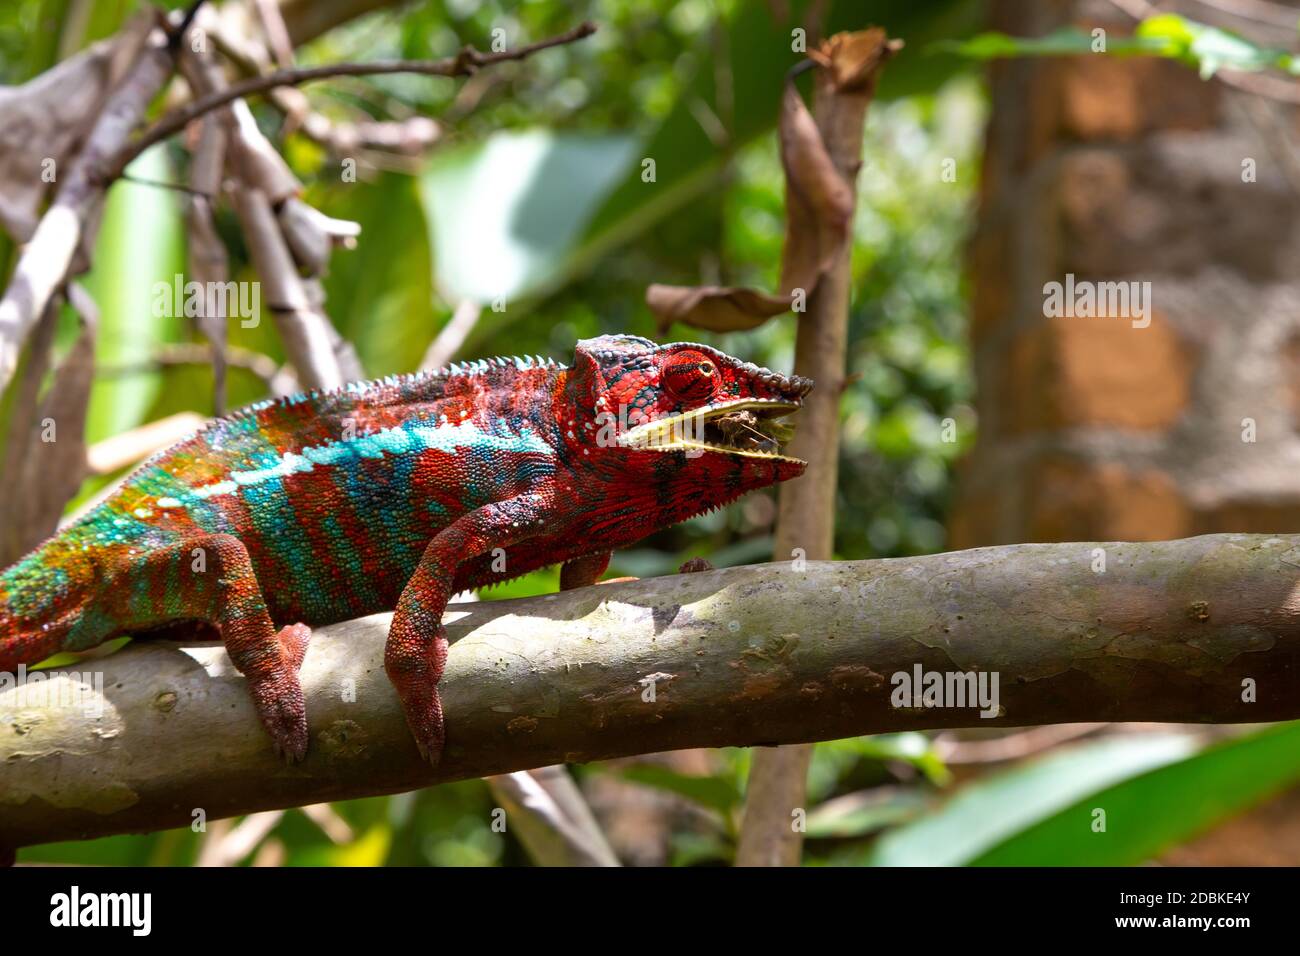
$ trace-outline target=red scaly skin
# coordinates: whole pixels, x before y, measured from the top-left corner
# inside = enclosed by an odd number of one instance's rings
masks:
[[[384,610],[394,610],[384,661],[420,752],[436,764],[445,743],[444,720],[437,687],[449,650],[440,618],[451,595],[559,563],[562,588],[590,585],[604,572],[612,552],[669,525],[728,503],[746,492],[801,475],[805,463],[781,456],[766,430],[774,418],[797,408],[812,383],[746,364],[706,346],[684,343],[660,346],[633,336],[607,336],[578,343],[572,368],[538,360],[500,359],[265,402],[219,420],[143,465],[103,504],[0,574],[0,672],[39,662],[55,652],[87,650],[117,635],[167,631],[196,622],[219,634],[237,668],[247,677],[259,716],[279,752],[295,761],[307,753],[308,729],[298,670],[307,651],[310,628]],[[703,423],[737,412],[724,429]]]

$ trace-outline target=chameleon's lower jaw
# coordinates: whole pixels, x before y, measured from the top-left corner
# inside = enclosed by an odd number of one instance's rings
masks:
[[[801,407],[798,400],[741,399],[640,425],[621,436],[620,442],[624,447],[667,452],[684,451],[690,454],[717,453],[751,462],[778,466],[778,481],[801,474],[807,462],[780,454],[781,445],[793,436],[793,428],[779,420]]]

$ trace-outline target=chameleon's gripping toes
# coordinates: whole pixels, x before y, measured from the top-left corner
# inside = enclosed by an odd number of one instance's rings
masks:
[[[684,343],[663,346],[621,334],[579,342],[572,368],[537,359],[497,359],[256,404],[219,421],[145,463],[105,502],[0,575],[0,672],[36,663],[58,651],[84,651],[114,637],[199,621],[218,631],[236,667],[246,676],[260,717],[280,753],[294,761],[307,753],[308,732],[299,672],[312,627],[395,608],[384,662],[421,753],[436,763],[445,738],[438,684],[449,649],[440,620],[450,595],[561,562],[563,587],[590,585],[604,570],[612,550],[755,489],[801,475],[805,463],[778,453],[785,431],[775,420],[797,408],[813,383],[746,364],[706,346]]]

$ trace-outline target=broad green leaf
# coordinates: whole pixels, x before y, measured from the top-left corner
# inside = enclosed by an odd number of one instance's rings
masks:
[[[559,565],[539,569],[511,580],[478,589],[477,593],[482,600],[488,601],[503,600],[555,593],[559,588]]]
[[[392,836],[391,829],[386,825],[375,825],[357,840],[352,843],[338,848],[331,856],[330,865],[339,866],[369,867],[382,865],[388,854]]]
[[[1064,27],[1040,37],[1018,37],[995,31],[985,32],[963,41],[942,41],[934,45],[936,49],[950,52],[974,59],[985,60],[1012,57],[1077,55],[1098,53],[1119,54],[1161,54],[1169,48],[1168,38],[1153,35],[1149,37],[1106,37],[1104,50],[1097,49],[1097,41],[1092,34],[1074,27]]]
[[[720,813],[726,821],[743,800],[743,796],[732,780],[724,776],[706,776],[683,774],[662,766],[651,764],[636,764],[617,770],[618,775],[629,781],[676,793]]]
[[[917,790],[894,787],[876,789],[845,795],[817,806],[808,815],[806,823],[806,837],[810,839],[841,839],[865,836],[887,827],[899,825],[917,817],[928,806],[925,796]]]
[[[931,782],[940,785],[945,785],[951,780],[951,775],[938,753],[932,738],[919,732],[903,732],[853,738],[853,746],[861,756],[883,761],[892,760],[906,763],[922,771]]]
[[[182,321],[174,315],[154,315],[155,283],[173,286],[174,277],[183,271],[182,230],[178,202],[168,190],[120,180],[109,192],[95,251],[94,265],[84,282],[101,311],[95,361],[101,366],[147,364],[160,344],[173,338]],[[156,373],[98,380],[92,390],[86,440],[93,442],[139,425],[161,388],[162,377]],[[145,152],[128,170],[137,177],[161,182],[173,178],[160,146]]]
[[[964,865],[1082,799],[1130,776],[1180,760],[1195,752],[1197,745],[1193,738],[1177,733],[1114,738],[1065,748],[1046,757],[988,777],[967,786],[934,813],[883,836],[867,857],[868,864],[887,866],[916,865]]]
[[[430,274],[430,234],[417,182],[411,177],[385,172],[372,182],[336,185],[321,195],[319,205],[333,216],[358,222],[362,230],[355,249],[335,249],[324,284],[327,294],[325,309],[342,335],[353,343],[369,376],[415,371],[438,326]],[[309,193],[308,202],[317,202],[318,197]]]
[[[1209,78],[1222,68],[1245,71],[1257,71],[1273,67],[1292,73],[1300,72],[1300,60],[1284,51],[1262,47],[1238,35],[1173,14],[1160,14],[1140,21],[1132,37],[1105,37],[1102,48],[1092,33],[1073,27],[1062,28],[1040,37],[1016,37],[995,31],[982,33],[965,41],[945,41],[935,44],[935,48],[979,60],[1026,56],[1048,56],[1094,54],[1125,55],[1152,55],[1175,59],[1197,68],[1202,78]]]
[[[987,850],[972,861],[975,865],[1057,865],[1110,866],[1139,864],[1245,810],[1300,780],[1300,722],[1291,722],[1223,742],[1183,759],[1132,777],[1088,796]],[[1093,832],[1095,809],[1105,812],[1105,832]]]
[[[687,867],[731,862],[734,852],[734,847],[731,841],[723,835],[716,833],[675,832],[672,836],[670,865],[674,867]]]
[[[438,287],[450,304],[465,299],[487,304],[533,296],[560,283],[565,276],[563,261],[595,210],[633,156],[636,144],[631,136],[566,134],[539,129],[523,132],[501,132],[480,143],[436,152],[419,180],[427,212]]]

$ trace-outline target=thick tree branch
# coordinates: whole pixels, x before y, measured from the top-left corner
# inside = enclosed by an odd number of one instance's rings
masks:
[[[377,616],[318,630],[302,671],[312,736],[307,760],[291,768],[278,763],[257,721],[243,682],[221,648],[141,643],[71,669],[103,677],[103,693],[60,700],[74,685],[64,670],[42,685],[0,688],[0,847],[189,825],[199,810],[208,818],[413,789],[449,780],[678,748],[804,742],[886,731],[963,726],[997,727],[1081,721],[1254,722],[1300,717],[1300,536],[1217,535],[1162,543],[1017,545],[892,561],[763,565],[587,588],[533,599],[453,605],[447,618],[453,646],[443,687],[450,737],[438,771],[421,763],[381,664],[388,616]],[[930,672],[985,670],[998,674],[1000,716],[983,720],[973,708],[895,708],[892,676],[919,666]]]

